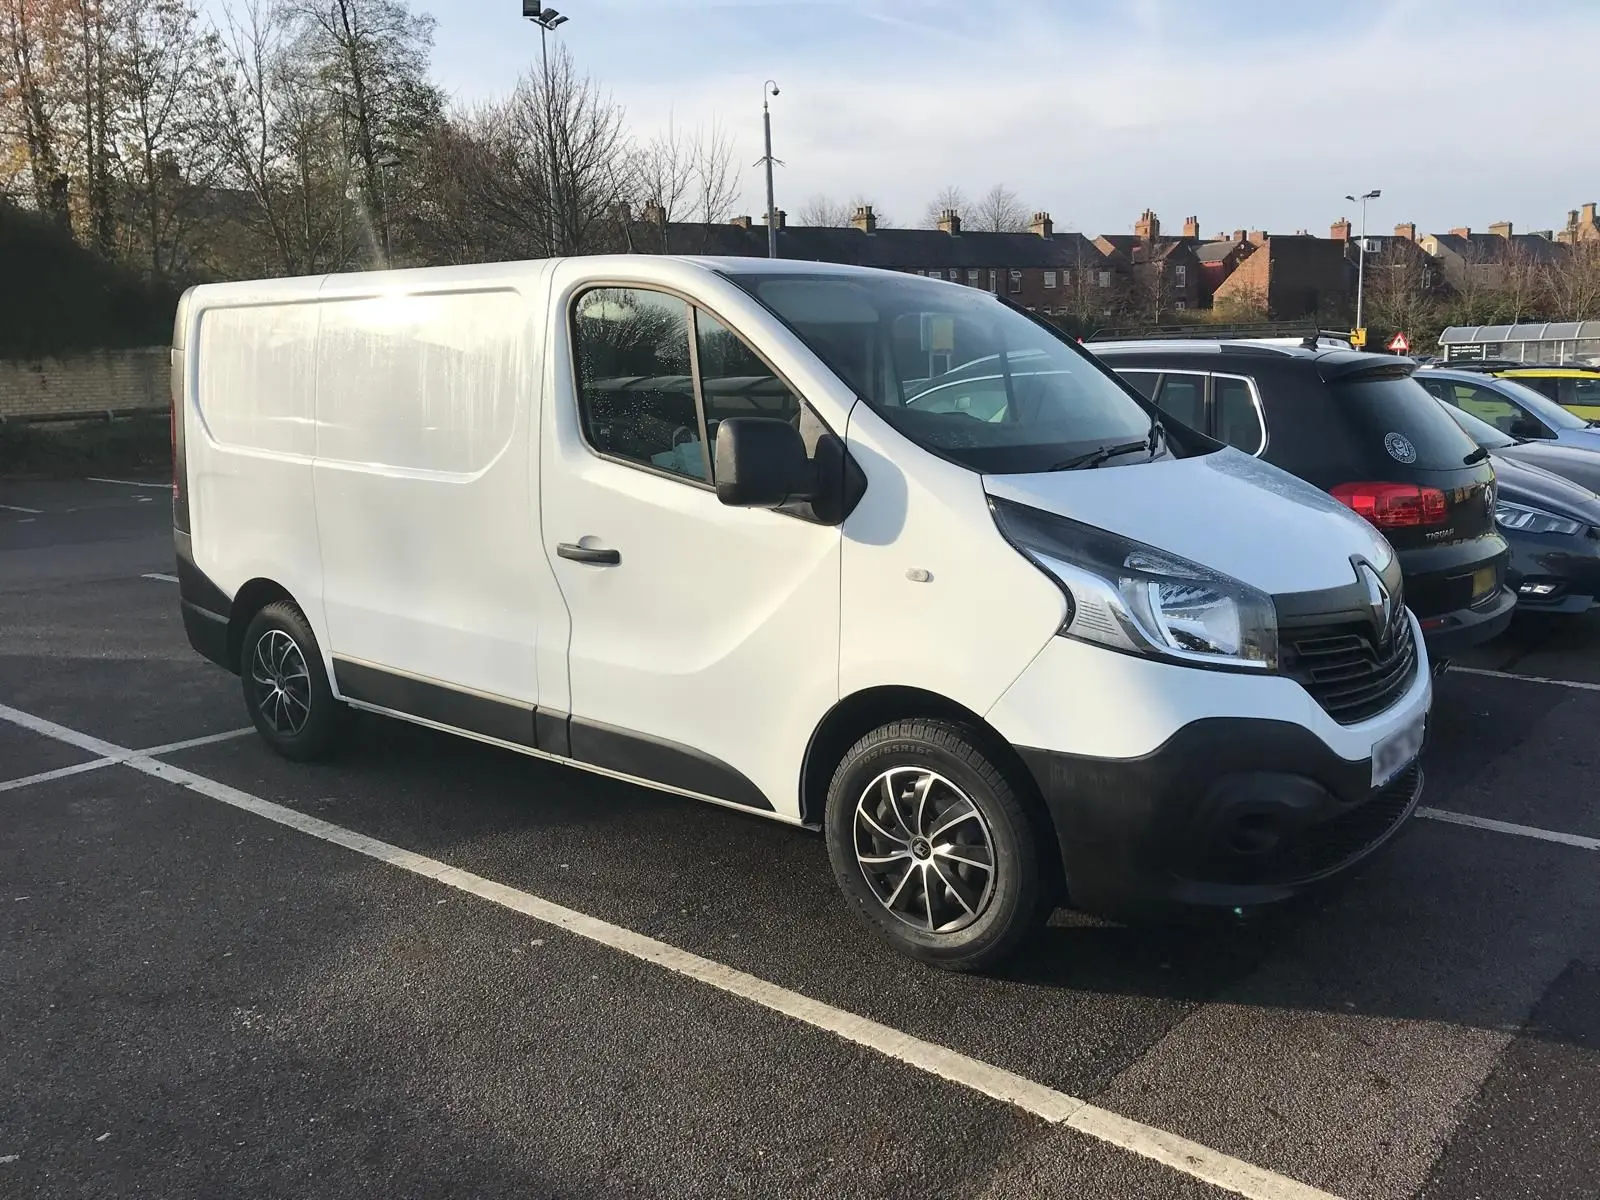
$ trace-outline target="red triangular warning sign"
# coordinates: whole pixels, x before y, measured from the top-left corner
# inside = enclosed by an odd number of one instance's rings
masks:
[[[1404,333],[1397,333],[1387,344],[1387,348],[1391,351],[1397,354],[1409,354],[1410,344],[1408,339]]]

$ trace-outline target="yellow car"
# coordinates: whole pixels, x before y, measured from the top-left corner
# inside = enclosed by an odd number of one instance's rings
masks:
[[[1498,377],[1518,382],[1541,393],[1581,417],[1591,421],[1600,420],[1600,370],[1575,367],[1533,367],[1495,370],[1491,372]]]

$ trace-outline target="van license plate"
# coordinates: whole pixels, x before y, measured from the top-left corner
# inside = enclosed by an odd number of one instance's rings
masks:
[[[1375,744],[1372,755],[1371,784],[1374,789],[1380,789],[1389,783],[1414,762],[1421,753],[1425,735],[1425,717],[1419,719]]]

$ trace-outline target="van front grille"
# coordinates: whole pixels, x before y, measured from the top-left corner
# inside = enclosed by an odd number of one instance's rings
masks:
[[[1321,627],[1286,630],[1281,662],[1284,672],[1301,684],[1327,713],[1341,724],[1355,724],[1384,712],[1407,690],[1415,678],[1417,655],[1409,618],[1394,621],[1394,633],[1387,642],[1380,644],[1371,623],[1360,621]]]

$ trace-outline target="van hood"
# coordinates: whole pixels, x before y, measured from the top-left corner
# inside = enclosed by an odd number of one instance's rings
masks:
[[[1338,587],[1353,582],[1352,557],[1361,557],[1382,571],[1394,553],[1379,531],[1332,497],[1300,479],[1237,450],[1228,448],[1199,456],[1128,465],[1021,475],[989,475],[983,481],[988,494],[1101,528],[1188,559],[1274,595]]]

